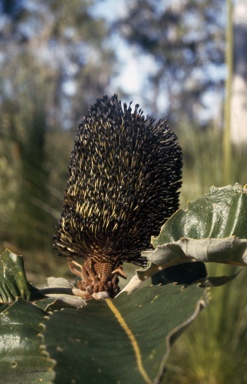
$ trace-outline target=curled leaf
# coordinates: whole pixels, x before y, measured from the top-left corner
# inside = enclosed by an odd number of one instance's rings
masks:
[[[31,300],[37,298],[41,298],[42,296],[39,291],[28,282],[26,276],[24,268],[24,264],[22,256],[17,255],[6,249],[0,257],[0,301],[6,303],[13,302],[18,296],[25,300]]]
[[[229,185],[224,187],[217,188],[213,187],[203,196],[189,203],[186,210],[180,209],[168,219],[161,229],[160,234],[156,237],[152,237],[152,243],[155,249],[159,245],[175,242],[182,238],[202,239],[211,238],[223,238],[235,236],[241,239],[247,239],[247,189],[237,183],[233,186]]]
[[[237,183],[233,186],[229,186],[218,188],[212,187],[207,194],[189,203],[187,210],[180,209],[172,216],[167,221],[161,229],[159,236],[152,239],[152,243],[155,249],[152,251],[146,251],[141,254],[149,260],[149,263],[145,269],[138,270],[137,274],[140,279],[144,280],[148,277],[152,276],[162,270],[174,267],[176,273],[176,268],[181,264],[194,261],[202,263],[211,262],[230,264],[241,266],[247,266],[247,193],[246,188]]]
[[[160,245],[155,250],[143,252],[148,260],[155,264],[155,265],[165,267],[175,265],[194,260],[201,262],[213,262],[238,265],[243,266],[247,266],[247,239],[240,239],[234,236],[226,238],[214,238],[200,239],[182,238],[176,242]]]

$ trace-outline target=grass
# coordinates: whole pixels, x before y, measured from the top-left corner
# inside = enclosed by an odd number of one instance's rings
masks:
[[[243,384],[247,382],[247,296],[245,295],[247,271],[243,270],[236,279],[224,286],[212,289],[210,293],[211,299],[208,306],[175,344],[168,360],[168,371],[164,378],[163,383],[176,384],[188,384],[192,382],[199,384]],[[223,186],[224,176],[224,170],[222,144],[222,136],[220,132],[216,132],[210,129],[200,133],[188,128],[180,138],[181,145],[184,149],[184,170],[183,185],[181,193],[181,207],[186,208],[187,200],[192,200],[207,192],[212,185]],[[247,183],[247,167],[242,167],[246,157],[246,145],[241,148],[232,148],[232,154],[229,184],[234,184],[238,182],[243,185]],[[221,265],[211,265],[207,267],[209,275],[221,275],[233,273],[237,268]]]
[[[184,154],[183,185],[181,191],[181,207],[185,208],[188,200],[192,200],[206,193],[212,185],[219,187],[225,184],[224,170],[223,145],[223,137],[222,132],[211,129],[199,130],[191,128],[184,128],[179,135],[179,140],[183,149]],[[232,148],[232,158],[230,162],[229,179],[226,184],[234,184],[237,182],[243,185],[247,184],[247,167],[243,166],[246,156],[247,146],[246,144],[241,147]]]
[[[243,292],[246,282],[246,271],[242,271],[242,273],[233,281],[224,286],[211,289],[211,299],[208,306],[199,316],[191,326],[181,337],[174,346],[172,353],[168,361],[169,372],[165,377],[164,383],[176,383],[187,384],[193,382],[200,384],[226,384],[230,383],[243,384],[247,382],[247,317],[247,299]],[[229,273],[229,269],[224,266],[218,266],[217,269],[218,274]]]

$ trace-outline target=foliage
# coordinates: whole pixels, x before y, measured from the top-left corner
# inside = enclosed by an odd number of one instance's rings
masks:
[[[25,0],[21,2],[13,0],[10,7],[2,6],[3,21],[1,28],[1,32],[2,74],[6,80],[2,89],[18,100],[18,94],[12,84],[20,70],[26,69],[35,76],[30,77],[31,82],[43,76],[43,86],[52,83],[54,88],[49,96],[49,109],[47,115],[53,124],[55,123],[62,127],[70,128],[72,121],[76,121],[98,95],[104,93],[109,83],[109,77],[113,72],[114,54],[105,44],[103,48],[103,42],[107,35],[107,25],[101,18],[92,15],[91,8],[95,2],[90,0],[83,2],[79,0],[73,0],[69,3],[65,0],[57,1],[38,1],[32,6]],[[13,52],[11,62],[9,60],[9,52]],[[28,80],[23,77],[23,84]]]
[[[178,285],[164,283],[136,290],[130,294],[131,290],[125,289],[114,299],[84,301],[78,297],[76,304],[67,297],[68,293],[78,294],[79,290],[69,283],[66,289],[64,282],[56,288],[36,289],[26,279],[21,257],[5,251],[0,259],[0,295],[1,299],[0,312],[1,335],[6,341],[10,353],[6,354],[6,343],[0,350],[2,370],[6,384],[15,381],[16,383],[42,381],[59,383],[63,382],[83,380],[106,383],[120,381],[125,384],[131,381],[161,384],[171,346],[177,338],[195,318],[207,302],[206,290],[198,287],[211,279],[198,279],[196,272],[192,281],[184,290]],[[184,256],[201,260],[234,264],[240,260],[243,266],[247,265],[246,253],[247,229],[246,222],[247,196],[246,189],[239,185],[211,190],[204,196],[191,203],[187,211],[178,210],[164,225],[158,238],[152,241],[158,247],[152,252],[145,253],[151,262],[146,268],[136,272],[142,281],[146,275],[152,276],[162,269],[169,269],[171,265],[176,266],[180,250],[172,247],[183,241],[185,235],[193,236],[195,241],[201,242],[201,246],[182,249]],[[204,247],[205,230],[211,232],[218,242],[213,249]],[[234,235],[241,236],[240,245],[234,252],[228,252],[228,241]],[[169,252],[156,254],[156,250],[162,249],[166,245]],[[221,284],[230,280],[225,278],[221,280]],[[217,280],[211,278],[212,285],[219,285],[213,283]],[[173,273],[176,282],[176,269]],[[206,255],[207,259],[197,256]],[[188,261],[183,258],[179,263]],[[219,238],[224,235],[230,238]]]
[[[194,319],[207,302],[205,291],[194,285],[184,291],[177,285],[147,287],[137,291],[130,296],[124,294],[113,300],[89,301],[86,306],[82,299],[80,308],[74,308],[60,299],[41,297],[42,291],[34,290],[26,280],[20,256],[14,255],[9,251],[5,251],[0,260],[0,292],[2,304],[0,310],[1,337],[5,339],[5,344],[0,347],[2,377],[5,383],[31,383],[40,381],[60,383],[85,380],[91,383],[97,382],[108,383],[119,381],[126,383],[133,381],[148,383],[159,383],[163,374],[165,362],[170,351],[171,346],[179,335]],[[13,291],[18,298],[13,302],[6,305],[13,300]],[[3,276],[5,270],[8,270],[8,280]],[[28,297],[32,299],[32,303],[27,301]]]
[[[206,241],[211,238],[223,238],[237,236],[242,239],[247,238],[247,190],[246,186],[243,187],[237,183],[233,186],[228,186],[219,188],[215,187],[211,187],[208,193],[201,197],[193,201],[189,202],[186,210],[180,209],[164,224],[158,237],[152,239],[152,244],[156,247],[162,244],[170,242],[175,242],[183,238],[200,239]]]
[[[155,274],[161,275],[160,283],[169,277],[169,268],[172,268],[172,273],[177,279],[176,270],[180,274],[194,273],[194,281],[197,281],[204,285],[211,286],[221,285],[235,277],[235,276],[216,278],[205,278],[201,266],[196,269],[189,266],[187,271],[185,267],[181,270],[181,264],[192,262],[199,262],[199,264],[211,262],[242,266],[246,266],[247,260],[247,189],[236,183],[234,186],[230,186],[219,188],[212,187],[208,193],[192,202],[188,203],[188,207],[186,210],[180,209],[171,216],[162,227],[159,236],[152,238],[152,245],[156,249],[142,252],[149,262],[146,268],[141,270],[137,270],[136,275],[124,289],[125,291],[130,292],[137,287],[142,281]],[[167,270],[165,276],[163,270]]]
[[[221,132],[219,132],[215,126],[211,126],[206,129],[198,129],[194,127],[182,126],[178,134],[180,143],[183,149],[184,162],[183,175],[183,186],[181,190],[181,206],[185,207],[188,201],[190,201],[200,196],[212,186],[224,185],[224,168],[225,168],[223,152],[223,137]],[[229,184],[234,184],[236,181],[242,185],[246,185],[247,175],[247,167],[243,167],[243,160],[246,156],[246,145],[232,148],[232,160],[229,166],[229,173],[230,177],[228,181]]]
[[[125,14],[116,21],[113,26],[115,32],[119,33],[131,44],[138,47],[138,52],[153,58],[153,64],[149,71],[149,82],[144,86],[150,90],[144,93],[148,99],[148,106],[152,105],[153,111],[158,111],[158,97],[165,97],[168,108],[166,112],[170,121],[178,121],[182,119],[188,123],[195,122],[203,123],[202,115],[207,108],[205,101],[205,94],[211,95],[216,86],[222,97],[223,88],[222,75],[219,70],[224,67],[224,53],[225,47],[224,38],[224,28],[226,8],[225,3],[214,0],[171,2],[165,2],[145,0],[140,2],[136,0],[126,7]],[[210,76],[213,70],[215,74],[218,69],[218,76]]]
[[[43,382],[50,383],[55,374],[50,370],[54,363],[44,355],[41,350],[42,340],[38,335],[41,329],[40,324],[44,317],[44,313],[40,309],[19,298],[13,304],[7,307],[5,306],[0,307],[0,319],[2,334],[2,339],[4,339],[1,350],[1,359],[0,363],[1,373],[1,380],[6,383],[14,383],[18,384]]]
[[[246,310],[247,306],[247,299],[244,293],[246,288],[246,271],[242,271],[234,282],[211,290],[211,299],[206,311],[202,311],[200,317],[200,321],[195,321],[187,331],[175,344],[172,353],[167,362],[168,371],[165,377],[164,383],[175,384],[188,384],[192,382],[200,384],[217,383],[224,384],[231,383],[242,384],[246,383],[247,377],[246,367],[247,361],[247,342],[246,338],[247,332]],[[236,272],[236,268],[222,265],[217,265],[217,270],[213,264],[208,267],[209,274],[218,274],[223,275]]]

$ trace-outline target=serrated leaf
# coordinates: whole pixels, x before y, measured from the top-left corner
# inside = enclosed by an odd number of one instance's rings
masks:
[[[247,239],[247,190],[237,183],[233,186],[229,186],[218,188],[214,187],[210,188],[209,192],[203,196],[189,203],[187,210],[179,209],[174,215],[170,217],[161,229],[159,236],[151,238],[154,248],[162,244],[175,242],[182,238],[191,238],[195,239],[212,238],[223,238],[233,236],[239,237],[241,239]]]
[[[41,352],[42,338],[37,336],[41,330],[40,324],[44,319],[45,313],[33,305],[20,298],[0,313],[0,362],[1,382],[5,384],[17,384],[52,383],[54,376],[52,369],[54,362]]]
[[[243,266],[247,266],[247,239],[240,239],[234,236],[230,236],[232,237],[215,239],[211,238],[203,239],[197,239],[183,238],[173,243],[164,244],[159,246],[153,251],[149,251],[145,252],[145,255],[148,260],[157,265],[174,265],[193,260],[200,262],[213,262],[238,265]]]
[[[56,297],[48,297],[38,301],[35,301],[34,304],[45,312],[51,312],[49,311],[59,310],[63,308],[71,307],[75,307],[77,308],[85,306],[86,304],[85,300],[82,299],[72,295],[64,295],[58,298]]]
[[[17,297],[21,297],[25,300],[28,300],[41,297],[40,293],[27,281],[24,266],[23,259],[21,255],[17,255],[6,249],[0,257],[0,301],[5,303],[14,301]]]
[[[237,184],[236,185],[219,188],[212,187],[207,194],[188,204],[188,209],[185,211],[180,209],[170,218],[161,229],[159,236],[151,240],[156,250],[143,252],[143,254],[150,262],[145,269],[137,271],[138,277],[142,280],[157,273],[161,270],[167,268],[192,261],[205,262],[213,262],[238,265],[243,266],[247,266],[247,194],[246,189]],[[231,276],[226,279],[221,279],[221,281],[226,281],[234,276]],[[219,279],[217,285],[221,282]]]
[[[205,278],[198,282],[198,285],[204,288],[209,287],[215,287],[219,286],[224,285],[229,282],[233,280],[238,276],[241,271],[241,270],[229,276],[217,276],[209,277]]]
[[[67,308],[59,312],[54,312],[46,321],[44,333],[44,340],[48,352],[57,362],[55,383],[66,382],[104,383],[159,383],[163,374],[164,366],[171,345],[179,334],[185,329],[196,316],[205,304],[205,292],[196,286],[192,286],[182,291],[180,287],[172,285],[147,287],[137,291],[129,296],[124,294],[113,300],[99,301],[90,300],[85,308],[76,310]]]
[[[119,380],[123,383],[128,383],[133,380],[137,382],[159,382],[163,372],[165,360],[169,353],[170,345],[175,339],[196,316],[205,304],[204,291],[195,286],[189,291],[182,291],[177,287],[167,285],[166,287],[154,287],[141,290],[130,297],[125,295],[114,300],[98,301],[92,300],[82,309],[66,308],[61,311],[56,310],[68,305],[55,298],[45,298],[31,304],[20,298],[11,305],[2,304],[0,314],[0,364],[1,378],[4,383],[13,383],[17,384],[43,382],[48,383],[77,382],[96,382],[107,383]],[[14,270],[18,273],[19,269],[19,258],[12,258],[11,262],[16,263]],[[63,280],[59,289],[64,289],[69,284]],[[52,280],[52,286],[58,284]],[[44,312],[49,310],[49,316]],[[56,371],[53,370],[56,361]]]

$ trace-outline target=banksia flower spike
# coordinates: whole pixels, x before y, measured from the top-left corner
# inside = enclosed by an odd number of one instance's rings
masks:
[[[64,194],[64,202],[54,244],[61,255],[66,256],[71,260],[69,264],[72,271],[81,277],[77,287],[91,295],[96,292],[107,291],[112,298],[119,292],[118,276],[126,277],[123,268],[123,262],[131,262],[138,265],[145,265],[145,258],[141,257],[141,251],[150,248],[151,235],[157,235],[162,224],[177,210],[179,201],[179,189],[181,185],[182,153],[176,137],[163,119],[157,122],[151,117],[145,117],[138,104],[132,109],[131,105],[121,104],[116,95],[111,98],[105,96],[90,107],[88,112],[79,125],[71,155],[67,187]],[[84,259],[82,266],[72,259]]]

